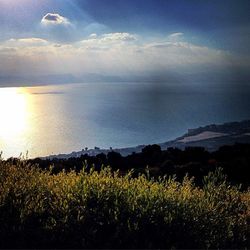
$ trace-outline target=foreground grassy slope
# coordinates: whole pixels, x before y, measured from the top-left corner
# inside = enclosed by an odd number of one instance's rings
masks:
[[[16,164],[5,162],[0,162],[0,247],[9,248],[21,247],[26,248],[79,248],[83,247],[90,248],[195,248],[240,248],[249,247],[249,207],[250,197],[249,192],[240,192],[238,188],[229,186],[220,171],[208,175],[204,180],[204,186],[200,188],[195,186],[192,179],[186,178],[180,183],[171,178],[166,177],[155,180],[143,175],[133,179],[130,174],[122,176],[117,172],[113,173],[107,168],[98,173],[92,169],[89,173],[83,170],[79,174],[72,171],[67,173],[63,172],[53,176],[50,171],[43,171],[35,167],[29,166],[23,161]]]

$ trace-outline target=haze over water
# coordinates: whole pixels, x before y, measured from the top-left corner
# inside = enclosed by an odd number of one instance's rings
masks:
[[[249,89],[244,87],[244,92],[241,88],[218,87],[201,87],[197,85],[190,86],[161,83],[86,83],[82,84],[55,85],[36,87],[0,88],[1,121],[0,126],[0,148],[3,152],[3,157],[18,156],[22,152],[28,151],[29,157],[45,156],[50,154],[67,153],[80,150],[85,147],[92,148],[96,146],[103,148],[115,147],[124,147],[164,142],[179,136],[186,132],[188,128],[192,128],[213,123],[219,123],[242,120],[250,118],[250,110]]]

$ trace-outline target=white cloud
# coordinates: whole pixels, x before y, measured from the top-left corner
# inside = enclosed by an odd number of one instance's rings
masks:
[[[172,70],[175,72],[194,72],[203,67],[203,71],[210,70],[216,70],[234,65],[243,65],[243,60],[225,51],[215,49],[186,42],[170,41],[161,42],[156,39],[154,43],[146,43],[137,36],[129,33],[107,33],[99,36],[95,34],[90,35],[87,39],[77,42],[69,44],[58,44],[37,38],[12,39],[4,43],[0,43],[0,59],[0,72],[10,72],[15,69],[24,72],[35,72],[39,75],[46,71],[46,74],[52,74],[69,73],[79,75],[86,73],[117,74],[123,75],[132,73],[137,74],[162,70],[162,72]],[[244,64],[250,65],[249,60],[246,60]],[[25,46],[20,46],[20,44],[25,44]]]
[[[90,35],[88,39],[82,40],[81,42],[85,44],[92,44],[96,43],[101,44],[109,44],[125,42],[133,42],[137,40],[137,36],[133,34],[127,33],[111,33],[103,34],[99,36],[96,34],[94,33]]]
[[[123,42],[135,41],[137,40],[137,36],[133,35],[134,34],[124,33],[108,33],[110,34],[106,34],[102,35],[101,40],[102,41],[106,42],[113,41],[125,41]]]
[[[42,18],[41,23],[45,25],[69,25],[71,24],[69,20],[67,18],[60,15],[56,13],[48,13]]]
[[[233,57],[228,52],[202,46],[195,45],[191,43],[185,42],[167,41],[169,42],[159,42],[147,44],[144,47],[144,53],[150,58],[157,62],[159,60],[163,62],[170,67],[176,67],[181,65],[187,68],[192,67],[199,67],[205,65],[211,67],[211,66],[216,68],[218,65],[222,65],[226,67],[230,62],[228,60],[229,57]]]
[[[90,35],[88,39],[83,40],[78,43],[79,45],[82,49],[95,50],[108,50],[113,48],[117,46],[128,46],[133,44],[133,42],[137,41],[137,36],[133,34],[127,33],[111,33],[103,34],[99,36],[95,33]]]
[[[12,46],[43,46],[48,45],[49,42],[47,40],[40,38],[36,38],[33,37],[29,38],[25,38],[15,39],[11,39],[5,42],[9,45]]]
[[[0,55],[5,55],[9,56],[16,52],[16,49],[11,47],[1,47],[0,45]]]
[[[184,34],[180,32],[175,32],[177,33],[173,33],[168,36],[170,38],[175,38],[183,36]]]
[[[93,33],[89,35],[89,38],[94,39],[98,38],[97,37],[97,34],[95,33]]]

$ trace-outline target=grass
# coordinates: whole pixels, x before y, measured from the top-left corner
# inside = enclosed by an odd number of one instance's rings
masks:
[[[173,177],[162,177],[154,180],[147,175],[141,175],[137,178],[132,178],[132,172],[123,177],[119,172],[113,172],[108,167],[98,172],[93,169],[88,172],[83,169],[80,173],[63,171],[56,175],[49,171],[42,170],[34,166],[30,166],[24,161],[13,163],[0,161],[0,248],[7,248],[249,248],[250,191],[241,192],[238,187],[230,186],[226,181],[220,169],[204,178],[204,184],[202,188],[195,186],[192,178],[185,177],[182,183],[177,182]]]

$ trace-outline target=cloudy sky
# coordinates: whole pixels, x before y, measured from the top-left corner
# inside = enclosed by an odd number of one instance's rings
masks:
[[[175,78],[196,80],[213,79],[228,81],[238,81],[249,82],[250,54],[250,0],[202,0],[108,0],[0,0],[0,80],[16,79],[24,77],[29,77],[70,74],[76,77],[81,77],[87,74],[99,74],[123,77],[132,76],[160,76],[171,79]]]

